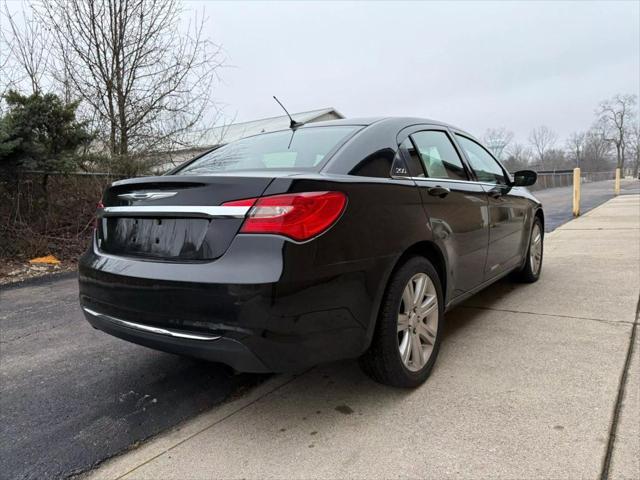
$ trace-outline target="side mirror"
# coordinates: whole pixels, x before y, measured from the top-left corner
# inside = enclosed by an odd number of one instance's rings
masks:
[[[521,170],[514,173],[513,176],[514,177],[513,184],[515,186],[529,186],[535,184],[537,180],[537,172],[530,170]]]

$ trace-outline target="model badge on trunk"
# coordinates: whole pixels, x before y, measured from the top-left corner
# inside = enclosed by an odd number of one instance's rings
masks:
[[[138,193],[133,193],[121,194],[117,196],[122,199],[133,200],[153,200],[171,197],[176,195],[177,192],[142,192]]]

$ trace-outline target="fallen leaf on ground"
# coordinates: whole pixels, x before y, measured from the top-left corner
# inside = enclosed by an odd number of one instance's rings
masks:
[[[29,263],[34,264],[43,264],[56,265],[60,264],[60,260],[58,260],[55,256],[51,255],[46,255],[48,256],[39,257],[29,260]]]

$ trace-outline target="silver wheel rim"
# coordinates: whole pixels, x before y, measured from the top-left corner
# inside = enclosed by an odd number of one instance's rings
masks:
[[[537,275],[540,269],[542,260],[542,246],[543,242],[542,237],[542,233],[539,224],[535,223],[532,229],[531,239],[530,244],[530,253],[529,253],[531,269],[534,275]]]
[[[400,356],[405,367],[411,371],[418,371],[424,367],[432,355],[438,328],[439,314],[437,294],[433,281],[424,273],[418,273],[409,280],[403,291],[399,309],[397,327],[398,345]]]

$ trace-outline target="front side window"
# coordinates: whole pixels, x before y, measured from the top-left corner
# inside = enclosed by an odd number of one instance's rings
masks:
[[[356,126],[331,126],[329,127],[307,127],[296,130],[288,130],[258,135],[232,142],[202,156],[178,171],[175,175],[205,175],[223,172],[250,170],[270,170],[279,169],[309,171],[317,171],[326,155],[360,127]]]
[[[466,154],[470,164],[480,182],[484,182],[496,184],[507,184],[503,169],[491,155],[482,147],[477,143],[461,135],[456,135],[460,145]]]
[[[446,133],[442,131],[421,131],[413,134],[411,137],[416,146],[427,177],[432,178],[462,180],[469,180],[461,160],[451,141]]]

